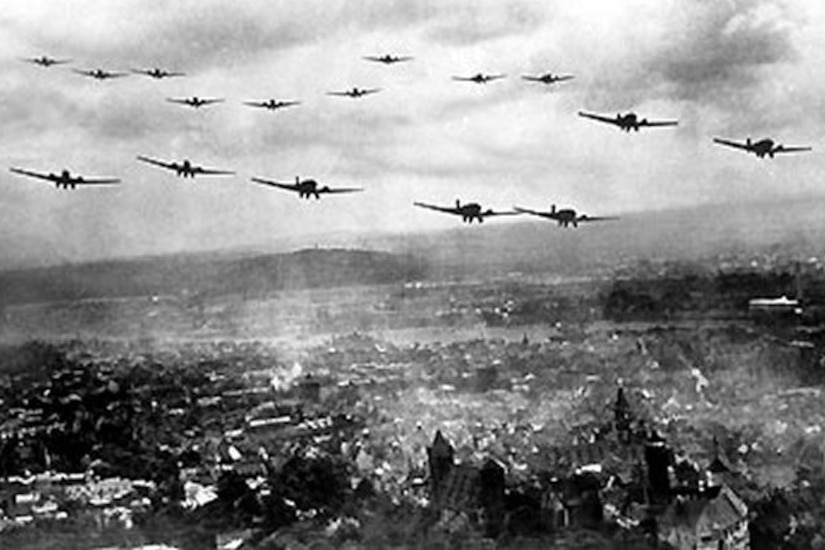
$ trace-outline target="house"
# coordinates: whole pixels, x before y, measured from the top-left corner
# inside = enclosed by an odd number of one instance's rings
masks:
[[[678,497],[671,503],[659,519],[659,538],[679,550],[747,550],[749,546],[748,507],[736,493],[726,485],[713,487],[693,497]]]

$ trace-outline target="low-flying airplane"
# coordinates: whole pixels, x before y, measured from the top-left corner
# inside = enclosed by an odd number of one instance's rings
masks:
[[[201,108],[201,107],[224,102],[226,100],[219,98],[201,98],[197,96],[186,98],[167,98],[168,102],[174,103],[191,107],[197,109]]]
[[[43,56],[31,58],[24,58],[21,60],[31,63],[39,65],[43,67],[49,67],[54,65],[65,64],[72,62],[68,59],[59,59],[53,58],[43,55]]]
[[[753,142],[749,136],[744,143],[720,138],[713,138],[715,143],[743,150],[747,152],[755,154],[758,158],[763,158],[766,156],[773,158],[776,153],[789,153],[810,151],[813,149],[807,146],[801,147],[786,147],[773,141],[772,139],[766,138]]]
[[[579,111],[579,116],[618,126],[622,130],[628,132],[633,129],[638,132],[641,127],[656,127],[677,126],[679,121],[650,121],[645,118],[639,119],[636,113],[630,112],[623,114],[617,114],[615,118],[596,114]]]
[[[87,178],[77,175],[71,175],[67,168],[57,174],[53,173],[46,174],[13,167],[9,170],[16,174],[48,181],[54,183],[56,188],[74,189],[78,186],[91,185],[101,185],[118,184],[121,180],[114,178]]]
[[[155,67],[148,69],[133,69],[132,72],[138,74],[142,74],[150,77],[155,79],[159,79],[175,77],[181,77],[186,75],[182,72],[177,72],[169,71]]]
[[[125,72],[108,71],[98,68],[96,69],[83,70],[79,69],[72,69],[76,73],[88,77],[100,80],[119,78],[129,76],[129,74]]]
[[[185,177],[193,178],[199,175],[232,175],[236,172],[230,171],[205,168],[192,164],[187,158],[181,162],[167,162],[143,156],[137,156],[138,160],[164,168],[176,172],[177,176],[187,178]]]
[[[551,73],[546,73],[538,76],[524,75],[521,78],[528,81],[541,83],[547,85],[559,82],[570,80],[576,78],[572,75],[555,75]]]
[[[520,212],[510,211],[505,211],[497,212],[491,209],[483,210],[481,206],[477,203],[466,203],[462,205],[457,198],[455,207],[444,207],[418,202],[413,205],[445,213],[461,216],[463,222],[472,223],[476,219],[479,223],[483,223],[484,219],[488,217],[508,215],[516,215]]]
[[[556,210],[556,204],[553,204],[550,211],[538,211],[520,207],[514,206],[515,211],[540,217],[547,219],[556,221],[560,227],[567,227],[570,225],[577,228],[579,223],[614,220],[619,219],[616,217],[601,217],[589,216],[585,214],[579,214],[573,209],[569,208]]]
[[[395,56],[390,54],[386,54],[381,56],[365,56],[363,59],[370,61],[375,62],[386,64],[392,64],[396,63],[409,61],[414,58],[411,56]]]
[[[327,95],[334,96],[342,96],[354,98],[359,98],[366,95],[371,94],[377,93],[381,90],[380,88],[364,89],[360,89],[354,86],[351,90],[343,91],[339,91],[327,92]]]
[[[477,73],[477,74],[470,77],[453,76],[451,80],[458,81],[462,81],[473,82],[479,84],[484,84],[491,81],[505,78],[507,76],[503,74],[490,75],[486,75],[481,73]]]
[[[283,101],[272,99],[262,101],[252,101],[244,102],[244,106],[245,105],[252,107],[261,108],[271,110],[275,110],[287,107],[300,105],[300,101]]]
[[[361,188],[331,188],[327,186],[319,187],[318,181],[311,179],[301,180],[297,175],[294,184],[282,183],[266,179],[253,177],[251,180],[257,183],[274,187],[298,193],[299,198],[303,198],[310,199],[313,195],[316,199],[320,199],[320,194],[337,194],[359,192],[364,190]]]

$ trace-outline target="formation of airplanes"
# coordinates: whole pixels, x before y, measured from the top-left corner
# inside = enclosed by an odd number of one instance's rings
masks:
[[[556,222],[559,227],[566,228],[586,223],[618,220],[616,216],[591,216],[578,212],[572,208],[558,208],[553,204],[548,212],[514,205],[511,210],[484,209],[478,202],[462,203],[457,199],[453,207],[414,201],[414,206],[459,217],[463,223],[483,222],[488,218],[502,216],[529,215]],[[314,179],[302,179],[296,176],[294,184],[257,177],[250,178],[253,183],[296,193],[299,199],[320,199],[322,195],[346,194],[362,192],[363,188],[322,186]],[[12,166],[9,171],[21,176],[47,181],[62,189],[74,189],[81,186],[120,184],[119,178],[90,178],[72,174],[66,169],[56,173],[44,173]],[[579,110],[580,117],[615,126],[625,132],[638,131],[642,128],[673,127],[678,126],[678,120],[649,120],[632,111],[611,116]],[[773,158],[776,154],[812,151],[810,146],[784,146],[769,138],[753,141],[749,138],[742,142],[721,138],[713,138],[714,143],[742,150],[762,158]],[[178,177],[191,178],[198,176],[227,176],[236,174],[231,170],[208,168],[194,164],[189,160],[169,161],[138,155],[138,161],[175,172]],[[573,74],[556,74],[548,72],[535,75],[521,75],[521,79],[529,82],[550,85],[575,79]],[[302,101],[266,99],[258,101],[243,101],[242,105],[273,111],[299,105]],[[205,98],[196,96],[179,98],[169,97],[166,101],[196,109],[226,101],[222,98]],[[74,73],[94,79],[103,80],[126,77],[131,73],[100,69],[71,69]],[[184,72],[166,70],[158,67],[130,70],[130,72],[158,80],[186,76]],[[451,76],[452,80],[482,84],[506,78],[506,74],[493,74],[477,73],[471,76]],[[380,92],[381,88],[353,88],[346,90],[325,92],[329,96],[347,97],[355,99]],[[415,57],[385,54],[362,57],[366,61],[388,65],[412,61]],[[47,67],[72,63],[70,59],[56,58],[44,55],[20,59],[25,62]]]

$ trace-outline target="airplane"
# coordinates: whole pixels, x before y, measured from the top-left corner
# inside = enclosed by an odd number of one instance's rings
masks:
[[[370,94],[376,93],[380,91],[380,88],[366,89],[361,89],[354,87],[350,90],[339,92],[327,92],[327,95],[334,96],[344,96],[354,98],[358,98]]]
[[[776,144],[772,139],[767,138],[754,142],[748,137],[744,143],[736,142],[719,138],[713,138],[715,143],[735,148],[741,149],[747,152],[755,154],[759,158],[764,158],[766,155],[773,159],[776,153],[786,153],[812,151],[812,147],[786,147],[780,144]]]
[[[257,102],[254,101],[244,102],[245,105],[253,107],[262,108],[270,110],[276,110],[282,108],[293,106],[300,105],[301,101],[281,101],[273,99]]]
[[[577,213],[574,209],[561,209],[557,210],[554,203],[549,212],[537,211],[516,206],[513,207],[515,211],[557,221],[558,225],[565,228],[571,224],[575,228],[580,223],[586,222],[605,221],[619,219],[616,217],[595,217]]]
[[[193,178],[199,175],[232,175],[236,172],[230,171],[220,170],[204,168],[193,164],[187,159],[180,162],[166,162],[143,156],[137,156],[138,160],[164,168],[175,171],[178,177],[185,177]]]
[[[444,207],[418,202],[414,202],[415,206],[429,209],[445,213],[461,216],[463,222],[472,223],[474,219],[481,223],[488,217],[506,215],[516,215],[520,213],[513,211],[496,212],[491,209],[483,211],[481,206],[477,203],[465,203],[463,206],[457,198],[455,207]]]
[[[302,180],[296,175],[294,184],[281,183],[266,179],[253,177],[250,179],[254,182],[286,190],[297,192],[300,198],[310,199],[313,195],[316,199],[320,199],[320,194],[333,194],[350,193],[363,191],[363,188],[331,188],[327,186],[318,188],[318,182],[312,179]]]
[[[502,79],[507,76],[503,74],[491,75],[486,75],[479,73],[471,77],[465,77],[453,76],[451,80],[458,81],[464,81],[473,82],[479,84],[484,84],[488,82],[493,80]]]
[[[43,56],[31,58],[24,58],[21,60],[27,62],[36,64],[47,68],[53,65],[64,64],[70,63],[72,61],[68,59],[57,59],[53,58],[43,55]]]
[[[638,132],[641,127],[654,127],[677,126],[679,121],[649,121],[645,118],[639,120],[637,113],[629,112],[623,115],[618,113],[615,118],[579,111],[579,116],[618,126],[622,130],[629,133],[631,129]]]
[[[115,78],[119,78],[129,76],[128,73],[123,72],[107,71],[99,68],[87,70],[73,69],[74,72],[84,76],[100,80],[103,80]]]
[[[168,102],[179,104],[191,107],[196,109],[213,104],[225,102],[225,99],[215,98],[200,98],[196,96],[186,98],[167,98]]]
[[[173,72],[155,67],[148,69],[133,69],[132,72],[138,74],[142,74],[150,77],[156,79],[160,79],[172,77],[178,77],[185,76],[185,73],[181,72]]]
[[[385,64],[392,64],[400,62],[405,62],[414,59],[412,56],[395,56],[388,54],[381,56],[366,56],[362,58],[369,61],[377,62]]]
[[[576,78],[572,75],[555,75],[551,73],[546,73],[538,76],[524,75],[521,78],[528,81],[541,83],[547,85],[553,84],[553,83],[566,81]]]
[[[120,183],[120,179],[110,178],[86,178],[82,176],[72,175],[66,168],[60,174],[50,173],[46,174],[13,167],[9,170],[17,174],[29,177],[45,180],[54,183],[56,188],[70,189],[74,189],[79,185],[101,185],[116,184]]]

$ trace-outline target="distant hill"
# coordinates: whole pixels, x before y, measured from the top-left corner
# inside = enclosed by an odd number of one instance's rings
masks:
[[[813,200],[707,206],[623,215],[619,221],[585,224],[576,229],[562,229],[549,221],[525,217],[514,223],[504,223],[494,220],[481,226],[459,226],[447,231],[377,238],[366,242],[385,249],[422,256],[430,263],[432,276],[502,274],[513,272],[581,275],[600,268],[611,270],[621,265],[634,264],[642,260],[654,259],[687,261],[728,254],[743,255],[771,254],[799,259],[825,254],[825,199]]]
[[[743,256],[766,254],[802,259],[825,254],[825,199],[812,200],[711,206],[624,215],[616,222],[584,224],[577,229],[562,229],[548,221],[525,217],[515,222],[491,221],[482,225],[467,226],[457,222],[455,229],[409,234],[374,234],[340,233],[313,237],[336,248],[305,249],[288,253],[273,251],[267,253],[230,251],[147,257],[0,272],[0,304],[159,294],[194,295],[260,294],[278,290],[392,283],[417,279],[480,278],[514,273],[573,276],[605,273],[646,260],[693,260],[728,254]]]
[[[0,304],[12,304],[167,294],[211,296],[235,294],[261,294],[282,290],[396,283],[425,277],[425,266],[413,257],[377,251],[339,249],[306,249],[290,253],[240,256],[229,254],[205,254],[162,256],[67,265],[0,272]]]

